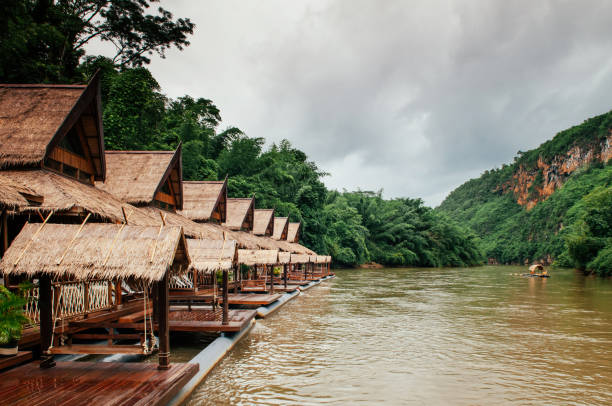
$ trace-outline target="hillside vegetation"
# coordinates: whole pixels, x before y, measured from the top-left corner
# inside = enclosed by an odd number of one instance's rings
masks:
[[[538,261],[550,262],[556,260],[558,265],[571,266],[594,271],[603,275],[612,273],[611,239],[612,235],[612,167],[610,159],[610,131],[612,127],[612,111],[587,120],[582,124],[561,132],[534,150],[519,153],[514,163],[486,172],[479,178],[470,180],[449,194],[437,210],[469,228],[479,236],[479,247],[490,261],[502,263],[520,263]]]

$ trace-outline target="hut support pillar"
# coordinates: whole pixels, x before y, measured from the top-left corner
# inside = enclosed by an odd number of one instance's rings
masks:
[[[44,369],[54,367],[55,363],[52,356],[48,351],[52,341],[53,328],[52,299],[52,283],[50,275],[41,275],[39,279],[39,301],[40,323],[41,357],[40,368]]]
[[[268,267],[270,268],[270,270],[269,275],[270,273],[270,287],[269,292],[271,295],[274,291],[274,266],[272,265]]]
[[[233,269],[234,275],[234,284],[233,293],[236,294],[238,293],[238,276],[239,272],[238,269],[238,265],[234,265]]]
[[[223,270],[223,299],[222,324],[226,326],[229,322],[228,317],[228,308],[229,304],[228,295],[228,273],[229,273],[227,269]]]
[[[284,264],[283,269],[283,276],[284,288],[287,289],[287,271],[288,265],[286,264]]]
[[[5,208],[2,212],[0,221],[1,221],[0,225],[1,247],[0,258],[2,257],[8,248],[8,237],[7,216],[7,212]],[[9,276],[4,276],[3,280],[5,287],[9,286]]]
[[[159,350],[158,357],[158,369],[162,370],[166,370],[170,368],[169,324],[169,286],[168,282],[169,278],[168,273],[165,273],[164,278],[157,283],[157,293],[158,323]]]

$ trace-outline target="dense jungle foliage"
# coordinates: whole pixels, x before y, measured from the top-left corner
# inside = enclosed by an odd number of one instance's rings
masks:
[[[5,0],[0,5],[0,81],[7,83],[76,83],[89,81],[98,70],[101,76],[104,127],[106,148],[110,150],[170,150],[182,145],[184,178],[188,180],[216,180],[229,176],[229,195],[234,198],[255,195],[257,208],[275,208],[277,214],[303,223],[302,242],[321,254],[332,254],[337,265],[349,266],[371,261],[392,265],[435,266],[476,264],[482,260],[474,237],[446,217],[424,206],[421,200],[405,199],[383,200],[380,193],[328,191],[322,181],[325,174],[301,151],[285,141],[266,147],[265,138],[250,137],[235,127],[221,128],[221,112],[210,99],[186,95],[173,100],[165,97],[157,81],[144,66],[151,62],[150,56],[156,54],[163,57],[166,50],[173,47],[180,49],[189,45],[188,37],[196,26],[187,18],[175,19],[170,11],[154,6],[155,0]],[[113,44],[116,52],[111,58],[86,54],[86,47],[93,39]]]
[[[612,112],[586,120],[583,124],[561,132],[538,148],[524,153],[520,151],[514,163],[486,172],[479,178],[470,180],[452,192],[436,210],[467,226],[480,237],[479,247],[488,258],[493,258],[502,263],[520,263],[549,258],[555,259],[558,265],[576,267],[606,275],[612,274],[612,162],[604,163],[596,161],[573,172],[561,187],[545,200],[528,210],[518,204],[512,191],[503,193],[502,185],[512,181],[512,176],[521,165],[528,171],[535,171],[538,157],[549,163],[555,156],[564,156],[570,148],[577,145],[583,148],[591,148],[596,154],[612,127]],[[537,172],[532,189],[542,184],[541,172]]]

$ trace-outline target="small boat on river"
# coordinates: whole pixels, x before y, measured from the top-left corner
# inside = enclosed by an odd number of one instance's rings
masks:
[[[523,277],[532,277],[549,278],[550,276],[544,266],[540,264],[534,264],[529,267],[529,273],[522,274]]]

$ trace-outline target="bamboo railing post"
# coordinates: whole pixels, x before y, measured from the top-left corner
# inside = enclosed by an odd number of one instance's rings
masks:
[[[109,309],[113,307],[114,305],[112,297],[113,289],[113,284],[111,280],[110,279],[107,283],[107,289],[108,305]]]
[[[51,346],[53,330],[52,287],[51,276],[42,274],[39,279],[39,302],[40,322],[41,358],[40,368],[50,368],[55,366],[55,363],[51,354],[49,354],[49,347]]]
[[[84,317],[87,318],[89,310],[90,305],[89,300],[89,282],[84,282]]]
[[[158,369],[162,370],[166,370],[170,368],[169,324],[169,277],[167,271],[162,279],[162,280],[157,283],[157,304],[159,321],[158,322],[159,351],[158,358]]]
[[[228,270],[224,268],[223,273],[223,316],[222,323],[223,325],[227,325],[229,323],[228,314]]]
[[[115,289],[115,306],[121,305],[122,301],[122,284],[121,280],[119,280],[116,282]]]
[[[270,291],[269,289],[270,294],[273,294],[274,292],[274,268],[276,268],[272,265],[271,267],[270,265]]]

